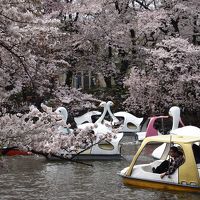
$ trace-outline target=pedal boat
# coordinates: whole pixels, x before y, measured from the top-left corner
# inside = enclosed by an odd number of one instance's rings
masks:
[[[119,142],[121,141],[123,137],[123,133],[117,133],[115,138],[112,138],[111,141],[103,140],[100,142],[97,141],[99,141],[99,137],[98,135],[96,141],[99,142],[89,148],[85,149],[80,149],[75,153],[77,154],[71,154],[70,158],[69,156],[69,161],[76,160],[74,161],[98,160],[119,160],[123,159],[123,156],[121,154],[121,150],[122,144]],[[59,155],[61,156],[50,156],[48,153],[47,158],[49,160],[61,160],[63,155],[65,158],[65,152],[59,152]]]
[[[32,155],[32,153],[30,152],[25,151],[21,150],[17,147],[2,147],[4,148],[0,148],[0,155],[5,156],[11,156],[26,155]]]
[[[200,164],[196,161],[200,158],[196,158],[200,156],[199,144],[200,142],[200,136],[192,137],[193,136],[164,135],[160,136],[155,136],[149,137],[144,139],[140,147],[134,157],[129,167],[123,169],[119,174],[122,178],[124,185],[135,186],[133,187],[149,188],[163,190],[169,190],[189,192],[200,192]],[[185,158],[185,161],[172,175],[166,176],[162,179],[160,178],[160,174],[153,173],[152,170],[153,167],[157,167],[162,161],[168,158],[169,149],[173,144],[182,148],[183,154]],[[139,157],[143,154],[144,155],[142,151],[151,144],[156,142],[157,143],[167,143],[165,150],[160,160],[153,160],[153,162],[146,164],[136,164],[136,162],[140,161]],[[193,148],[195,144],[198,144],[197,149],[198,147],[198,152],[193,152]],[[151,154],[148,156],[151,157]]]
[[[136,135],[136,139],[141,142],[142,140],[143,142],[144,138],[154,136],[161,135],[161,133],[159,133],[158,129],[155,128],[155,126],[156,122],[160,120],[163,124],[164,119],[168,119],[168,116],[155,116],[148,118],[148,120],[144,123],[142,127],[142,131],[141,132],[137,132]],[[164,133],[164,130],[163,131]]]
[[[97,144],[86,150],[79,149],[79,153],[72,155],[74,161],[75,160],[120,160],[123,158],[121,154],[121,146],[120,142],[123,136],[123,133],[117,133],[116,136],[116,138],[112,138],[112,140],[111,141],[103,140]],[[97,141],[99,140],[97,135]]]

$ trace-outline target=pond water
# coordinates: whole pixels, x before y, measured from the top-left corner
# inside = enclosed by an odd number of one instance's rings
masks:
[[[112,199],[117,200],[130,199],[143,200],[147,199],[160,200],[170,199],[171,200],[187,200],[189,199],[196,200],[200,198],[198,194],[170,192],[147,189],[141,189],[128,187],[123,185],[121,179],[117,174],[121,170],[129,164],[134,154],[137,150],[139,146],[133,142],[133,137],[129,136],[125,136],[122,142],[122,152],[124,159],[117,161],[94,161],[86,162],[93,165],[93,167],[75,162],[68,162],[48,161],[42,157],[36,156],[32,156],[4,157],[5,164],[8,165],[6,169],[0,169],[0,199],[5,200],[57,200],[55,199],[64,200],[77,200],[81,199],[94,200],[105,200]]]

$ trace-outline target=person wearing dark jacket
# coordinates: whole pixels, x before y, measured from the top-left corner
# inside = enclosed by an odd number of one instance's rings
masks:
[[[180,166],[184,163],[185,160],[183,154],[177,147],[173,146],[170,149],[169,153],[170,159],[164,161],[156,168],[154,168],[152,169],[153,173],[157,173],[161,174],[160,177],[163,178],[164,176],[173,174],[176,170]]]

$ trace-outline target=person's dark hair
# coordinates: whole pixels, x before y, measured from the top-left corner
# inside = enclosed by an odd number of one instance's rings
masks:
[[[178,155],[183,156],[183,152],[177,147],[176,146],[172,146],[171,148],[170,146],[170,150],[175,151],[173,152],[180,154]]]
[[[171,148],[170,146],[170,150],[171,150],[177,153],[179,152],[179,150],[176,146],[172,146]]]

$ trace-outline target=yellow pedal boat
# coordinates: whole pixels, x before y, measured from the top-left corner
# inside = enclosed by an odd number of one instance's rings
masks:
[[[200,192],[200,140],[200,136],[195,137],[193,136],[163,135],[161,136],[156,136],[145,138],[137,152],[134,157],[129,167],[124,168],[119,174],[122,178],[124,184],[131,186],[145,188],[149,188],[165,190],[169,190],[191,192]],[[177,146],[182,149],[185,161],[174,173],[161,179],[160,174],[153,173],[152,170],[153,167],[157,167],[162,161],[167,159],[170,148],[173,145]],[[162,156],[160,160],[156,160],[152,158],[150,150],[152,150],[152,145],[148,145],[151,144],[158,143],[158,142],[167,144]],[[149,155],[146,160],[144,165],[144,156],[147,156],[148,153]],[[142,161],[139,157],[143,157]]]

